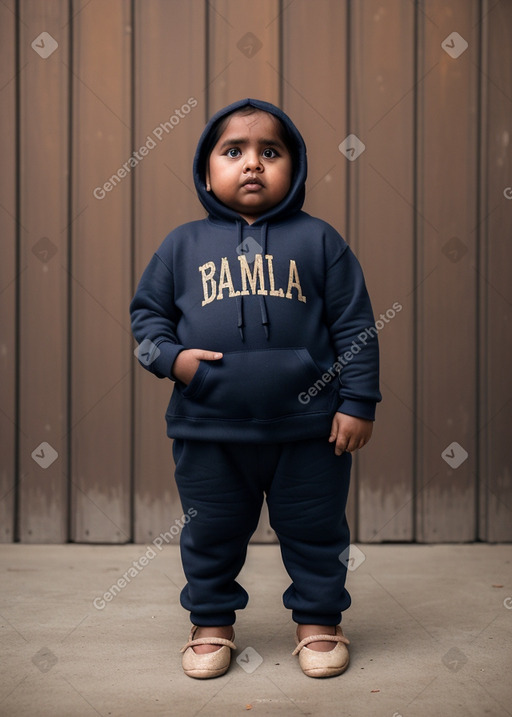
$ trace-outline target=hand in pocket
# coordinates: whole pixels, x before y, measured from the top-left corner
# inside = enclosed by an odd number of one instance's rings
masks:
[[[212,361],[220,359],[224,356],[222,353],[199,349],[185,349],[179,353],[174,362],[171,370],[172,376],[186,385],[190,383],[196,372],[201,361]]]

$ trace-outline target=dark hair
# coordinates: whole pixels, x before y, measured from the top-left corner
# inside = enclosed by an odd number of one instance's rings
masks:
[[[267,114],[275,120],[277,124],[279,137],[286,147],[291,156],[293,169],[295,166],[297,151],[289,129],[281,119],[275,115],[252,105],[246,105],[220,118],[211,128],[205,148],[205,157],[207,162],[213,150],[223,133],[230,119],[234,116],[238,115],[245,116],[261,112]]]

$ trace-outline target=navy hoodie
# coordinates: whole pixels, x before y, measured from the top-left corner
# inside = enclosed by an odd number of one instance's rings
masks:
[[[169,437],[219,441],[277,442],[328,436],[335,411],[373,421],[376,402],[381,401],[378,384],[378,342],[371,306],[360,265],[345,241],[331,225],[302,211],[307,170],[306,149],[301,135],[289,118],[275,105],[248,98],[226,107],[211,118],[199,140],[193,167],[196,191],[209,216],[177,227],[167,236],[145,269],[130,307],[133,333],[140,345],[139,361],[158,377],[176,380],[166,416]],[[286,126],[293,146],[293,176],[289,192],[281,202],[249,225],[239,214],[219,201],[205,186],[206,161],[212,127],[221,117],[248,104],[277,116]],[[222,360],[202,361],[188,386],[175,379],[170,370],[179,352],[187,347],[223,352]]]

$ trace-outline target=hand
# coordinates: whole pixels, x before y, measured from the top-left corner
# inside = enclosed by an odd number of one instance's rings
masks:
[[[351,452],[360,449],[370,440],[373,429],[373,421],[359,418],[337,412],[333,418],[330,435],[328,440],[331,443],[335,442],[335,455],[341,455],[344,451]]]
[[[222,353],[199,349],[185,349],[178,354],[172,366],[171,372],[174,377],[186,385],[190,383],[198,368],[201,360],[205,360],[209,361],[221,359],[223,355]]]

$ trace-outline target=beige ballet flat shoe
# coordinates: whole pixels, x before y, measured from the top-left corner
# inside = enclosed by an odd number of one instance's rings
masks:
[[[231,658],[231,650],[237,650],[236,646],[233,641],[235,636],[233,629],[232,640],[228,640],[220,637],[206,637],[193,639],[194,634],[198,627],[194,625],[191,630],[189,640],[181,649],[183,670],[188,676],[199,679],[206,679],[220,676],[228,670]],[[193,646],[202,644],[217,645],[221,645],[220,649],[209,653],[198,654],[193,650]]]
[[[335,635],[328,635],[320,634],[307,637],[299,642],[296,636],[297,646],[291,655],[299,655],[299,663],[302,670],[307,676],[319,678],[339,675],[345,671],[349,664],[349,652],[347,646],[350,642],[343,634],[341,627],[337,626]],[[307,645],[316,641],[328,641],[337,642],[336,646],[332,650],[325,652],[316,651],[307,647]]]

